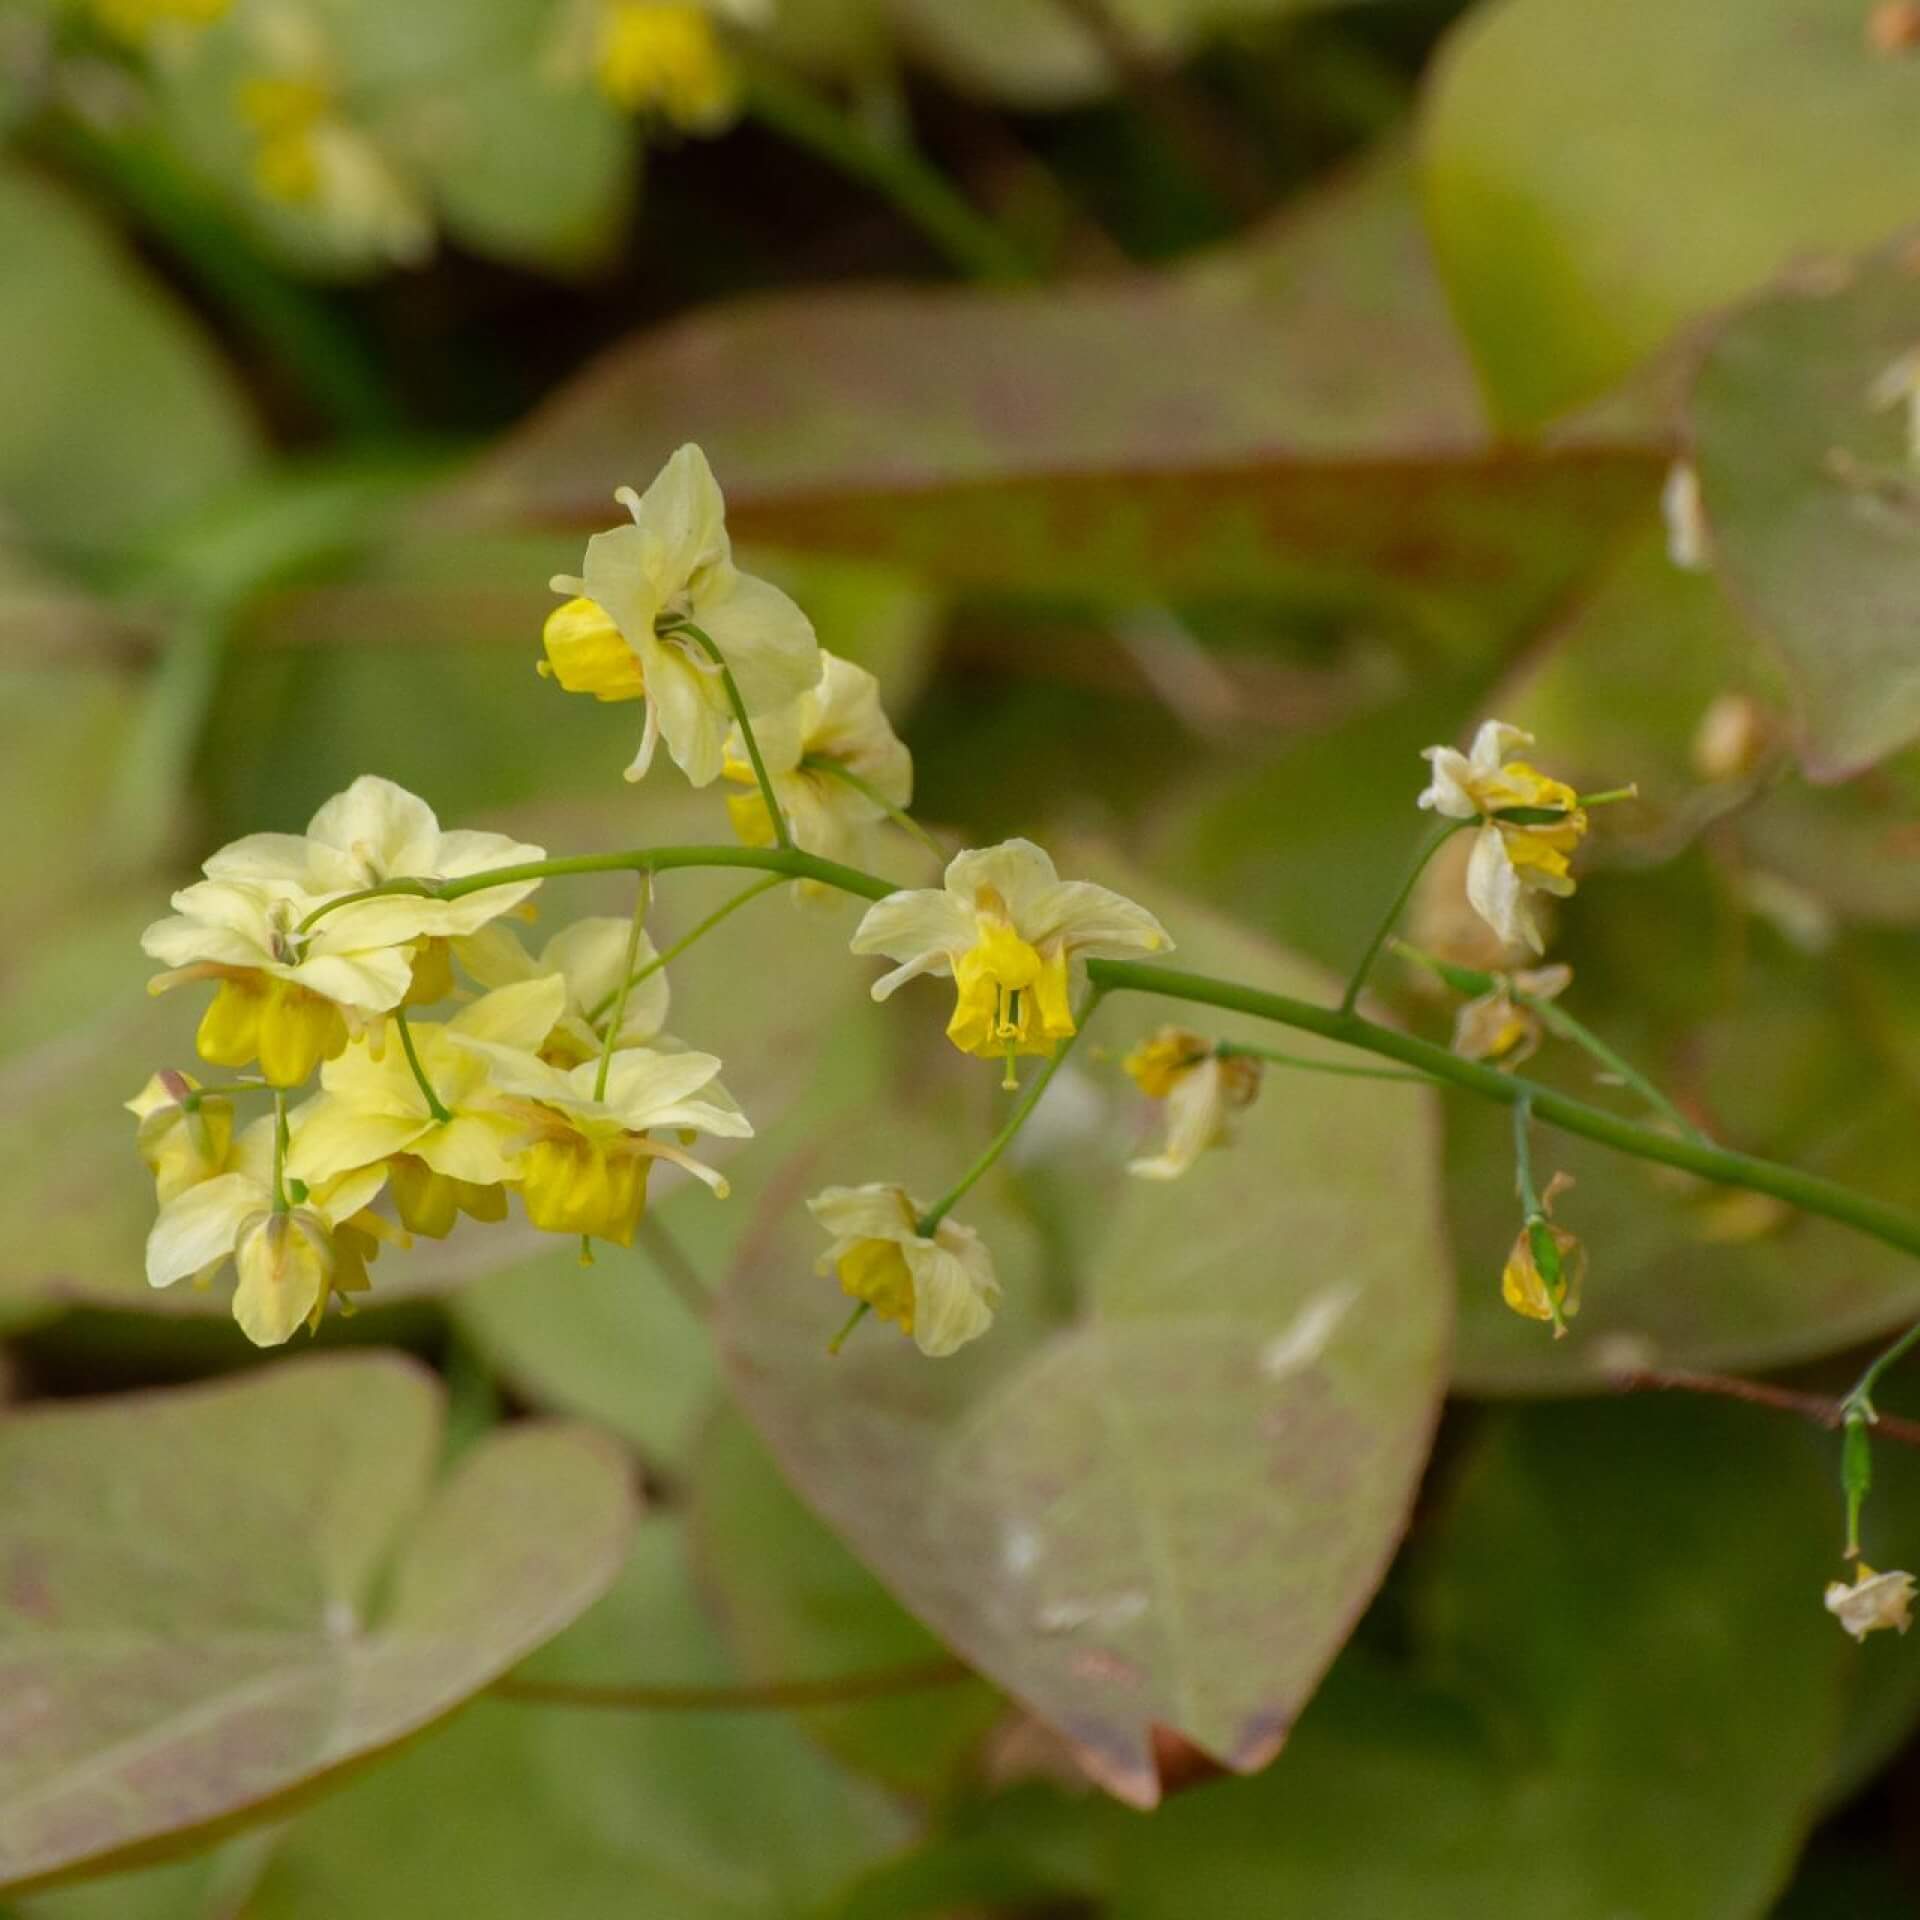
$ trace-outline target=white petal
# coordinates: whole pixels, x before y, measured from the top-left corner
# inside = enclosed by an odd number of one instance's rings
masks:
[[[1187,1172],[1202,1153],[1221,1136],[1225,1112],[1222,1065],[1213,1057],[1180,1077],[1165,1099],[1167,1134],[1161,1154],[1131,1162],[1127,1171],[1139,1177],[1168,1181]]]
[[[702,448],[692,442],[678,448],[638,500],[625,488],[620,496],[649,545],[652,565],[666,592],[680,592],[698,571],[730,564],[730,547],[724,524],[724,499]]]
[[[416,1117],[371,1113],[336,1097],[327,1095],[315,1103],[290,1145],[288,1171],[311,1186],[373,1164],[408,1149],[434,1123],[424,1110]]]
[[[1521,877],[1511,861],[1502,831],[1490,822],[1477,833],[1467,872],[1467,895],[1474,909],[1508,945],[1525,944],[1537,953],[1544,952],[1544,942],[1528,907]]]
[[[1475,735],[1469,758],[1475,773],[1483,776],[1500,772],[1515,748],[1532,744],[1535,737],[1528,731],[1490,718],[1481,724]]]
[[[440,833],[437,818],[427,802],[389,780],[373,775],[362,775],[344,792],[324,803],[308,825],[308,837],[353,856],[367,867],[370,876],[360,884],[375,884],[388,877],[431,874]]]
[[[464,970],[483,988],[492,989],[535,978],[544,970],[527,952],[518,935],[508,926],[497,922],[470,934],[462,936],[455,943],[454,952]]]
[[[648,686],[650,716],[657,716],[659,732],[671,756],[695,788],[707,785],[721,773],[732,717],[718,673],[706,673],[694,664],[680,644],[655,644],[641,649]]]
[[[586,916],[558,930],[542,948],[542,967],[562,974],[572,1003],[581,1011],[590,1011],[618,989],[631,929],[630,920],[622,916]],[[639,961],[654,957],[653,944],[643,933],[640,945]]]
[[[1151,912],[1113,890],[1088,882],[1063,882],[1036,898],[1017,922],[1022,936],[1037,945],[1059,936],[1074,952],[1082,954],[1166,951],[1173,945],[1163,926]]]
[[[1024,927],[1035,905],[1060,884],[1052,858],[1034,842],[1016,837],[991,848],[963,851],[949,864],[944,877],[947,890],[971,910],[979,893],[987,888],[997,892],[1017,927]]]
[[[904,1242],[917,1238],[916,1224],[923,1208],[896,1184],[873,1183],[855,1187],[836,1186],[824,1190],[807,1200],[808,1208],[824,1230],[837,1239],[852,1240],[875,1238]]]
[[[162,1289],[203,1270],[230,1254],[241,1222],[270,1205],[271,1197],[267,1189],[243,1173],[225,1173],[187,1189],[161,1209],[146,1242],[146,1269],[149,1286]]]
[[[1429,785],[1418,797],[1418,806],[1453,819],[1472,819],[1480,811],[1469,787],[1475,776],[1471,763],[1455,749],[1444,745],[1423,749],[1423,757],[1429,761],[1431,769]]]
[[[694,1051],[667,1053],[647,1048],[632,1048],[615,1053],[609,1065],[604,1104],[626,1127],[638,1131],[655,1124],[671,1124],[662,1117],[717,1077],[723,1065],[716,1055]],[[599,1065],[591,1062],[575,1069],[571,1077],[577,1093],[590,1098]]]
[[[906,1246],[906,1259],[914,1281],[914,1341],[928,1357],[942,1358],[987,1331],[999,1300],[999,1287],[988,1264],[984,1269],[978,1259],[966,1260],[946,1245],[918,1241]]]
[[[434,1128],[417,1142],[414,1151],[433,1171],[478,1185],[492,1185],[513,1177],[517,1168],[509,1147],[525,1132],[521,1126],[500,1116],[459,1115],[452,1121]]]
[[[852,936],[849,949],[856,954],[880,954],[909,964],[913,971],[892,979],[884,994],[876,989],[876,998],[884,998],[904,979],[925,971],[950,972],[952,955],[967,951],[978,938],[975,919],[968,907],[944,889],[911,889],[890,894],[868,909]]]
[[[693,618],[715,643],[731,671],[750,717],[777,709],[811,692],[821,677],[821,657],[814,631],[805,614],[787,595],[769,583],[729,567],[712,576],[692,603]]]
[[[583,569],[585,594],[611,617],[630,646],[640,653],[644,641],[651,639],[667,593],[655,580],[652,567],[652,552],[646,535],[636,526],[628,525],[595,535],[589,540]]]
[[[141,948],[148,955],[174,969],[202,961],[244,967],[259,967],[271,959],[268,950],[242,933],[180,915],[153,923],[141,935]]]
[[[341,1005],[371,1012],[385,1012],[402,1002],[412,978],[411,954],[399,948],[355,953],[320,953],[292,968],[278,969],[289,979]]]

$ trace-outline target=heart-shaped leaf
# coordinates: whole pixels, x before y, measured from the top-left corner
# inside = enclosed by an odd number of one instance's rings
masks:
[[[584,1431],[532,1426],[506,1432],[474,1449],[425,1508],[439,1439],[440,1399],[426,1375],[394,1359],[321,1357],[214,1386],[14,1413],[0,1427],[0,1887],[126,1862],[265,1811],[439,1719],[583,1611],[617,1573],[633,1503],[623,1462]]]
[[[1240,1770],[1269,1761],[1390,1559],[1429,1440],[1444,1356],[1450,1286],[1435,1214],[1429,1097],[1410,1087],[1314,1079],[1310,1099],[1278,1085],[1248,1114],[1241,1141],[1171,1185],[1127,1180],[1117,1169],[1126,1111],[1078,1076],[1051,1092],[1035,1118],[1039,1140],[1082,1132],[1091,1112],[1104,1166],[1075,1170],[1069,1212],[1101,1228],[1076,1254],[1045,1256],[993,1187],[976,1188],[960,1211],[991,1243],[1008,1295],[999,1324],[958,1357],[931,1363],[885,1327],[864,1328],[838,1359],[825,1348],[839,1314],[832,1283],[809,1277],[821,1238],[799,1202],[807,1187],[891,1179],[930,1199],[975,1151],[936,1119],[979,1109],[988,1074],[940,1059],[921,1076],[906,1108],[852,1116],[804,1160],[775,1201],[721,1308],[722,1353],[741,1401],[793,1483],[904,1603],[976,1667],[1077,1743],[1092,1770],[1121,1797],[1151,1805],[1160,1791],[1156,1735],[1178,1736]],[[1187,960],[1245,980],[1324,998],[1328,983],[1308,967],[1189,911],[1166,912]],[[1111,1046],[1181,1007],[1117,1001],[1099,1014],[1100,1040]],[[942,1021],[932,986],[896,1000],[892,1017]]]

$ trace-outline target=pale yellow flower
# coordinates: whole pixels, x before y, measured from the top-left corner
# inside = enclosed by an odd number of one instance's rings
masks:
[[[1830,1582],[1824,1591],[1824,1605],[1850,1636],[1861,1642],[1872,1631],[1892,1628],[1904,1635],[1910,1626],[1915,1580],[1910,1573],[1896,1570],[1878,1574],[1862,1562],[1856,1564],[1856,1578],[1852,1583]]]
[[[822,649],[822,675],[817,685],[791,704],[755,722],[755,736],[796,846],[826,858],[860,864],[871,830],[911,805],[914,772],[910,752],[895,734],[881,704],[878,680],[864,669]],[[749,791],[727,797],[728,811],[739,838],[749,846],[774,846],[777,837],[738,726],[729,737],[723,774]]]
[[[556,576],[553,589],[571,596],[546,622],[542,670],[568,691],[589,693],[604,701],[644,699],[647,710],[641,745],[626,775],[632,781],[645,776],[659,740],[694,785],[705,786],[720,774],[734,717],[718,667],[687,627],[696,627],[712,641],[730,669],[748,715],[756,721],[809,691],[821,677],[820,650],[807,617],[784,593],[733,565],[722,496],[701,449],[689,444],[675,453],[642,497],[623,487],[616,496],[633,521],[589,540],[582,577]]]
[[[987,1059],[1025,1055],[1051,1056],[1059,1042],[1075,1033],[1073,1001],[1086,958],[1168,950],[1172,942],[1154,915],[1116,892],[1088,882],[1060,882],[1050,856],[1027,839],[1014,839],[992,848],[962,852],[947,866],[943,888],[897,891],[870,907],[850,943],[855,954],[882,954],[900,963],[872,986],[873,998],[883,1001],[903,983],[924,974],[955,978],[958,999],[946,1032],[956,1048]]]
[[[686,133],[709,134],[723,130],[737,118],[741,102],[741,75],[710,8],[682,0],[594,0],[592,66],[596,83],[607,98],[624,112],[655,115]]]
[[[511,1050],[535,1049],[559,1020],[567,997],[560,977],[551,976],[500,989],[473,1002],[446,1024],[416,1023],[409,1030],[421,1068],[449,1118],[437,1119],[401,1047],[388,1045],[377,1054],[362,1040],[322,1067],[322,1094],[303,1109],[303,1123],[287,1158],[289,1174],[313,1187],[361,1168],[387,1164],[401,1222],[414,1232],[442,1238],[462,1210],[484,1219],[504,1218],[503,1186],[522,1172],[525,1124],[492,1080],[490,1057],[462,1042],[480,1040]]]
[[[1551,1221],[1553,1201],[1574,1184],[1572,1175],[1556,1173],[1540,1196],[1541,1213],[1524,1224],[1509,1254],[1502,1276],[1502,1298],[1511,1309],[1524,1317],[1552,1323],[1554,1338],[1565,1337],[1567,1320],[1578,1314],[1586,1267],[1586,1250],[1574,1234]]]
[[[632,938],[631,921],[617,916],[593,916],[576,921],[554,933],[535,959],[509,927],[499,923],[455,944],[462,966],[482,985],[491,989],[558,974],[564,990],[564,1009],[548,1034],[530,1047],[554,1065],[569,1067],[598,1058],[604,1048]],[[662,1037],[670,1003],[670,986],[653,942],[643,931],[633,952],[635,974],[653,969],[630,988],[615,1049],[645,1045]]]
[[[1573,789],[1544,775],[1525,762],[1508,758],[1513,748],[1531,743],[1532,735],[1492,719],[1481,726],[1468,756],[1443,745],[1423,750],[1431,766],[1431,777],[1417,804],[1450,819],[1481,821],[1468,866],[1467,891],[1473,907],[1504,941],[1543,952],[1545,943],[1530,896],[1540,892],[1564,898],[1575,890],[1569,858],[1587,830],[1587,818]],[[1549,822],[1523,823],[1496,820],[1498,811],[1517,808],[1550,810],[1563,817]]]
[[[231,1101],[217,1096],[197,1097],[200,1083],[191,1076],[170,1069],[155,1073],[137,1096],[123,1104],[138,1120],[136,1149],[155,1180],[157,1200],[163,1205],[191,1187],[226,1170],[233,1143],[234,1111]]]
[[[163,1206],[147,1240],[146,1268],[149,1284],[159,1290],[186,1278],[205,1285],[229,1258],[236,1260],[238,1281],[232,1309],[241,1329],[256,1346],[283,1344],[302,1323],[315,1328],[330,1297],[366,1290],[365,1265],[387,1228],[364,1210],[385,1183],[384,1168],[367,1168],[309,1192],[299,1207],[276,1215],[272,1186],[273,1120],[269,1115],[248,1128],[236,1142],[229,1170],[186,1188]]]
[[[1519,1066],[1536,1052],[1542,1038],[1542,1022],[1536,1010],[1514,998],[1516,992],[1540,1000],[1553,1000],[1572,982],[1572,969],[1564,964],[1496,976],[1492,990],[1460,1006],[1455,1021],[1451,1050],[1469,1060],[1491,1060],[1504,1067]]]
[[[989,1250],[975,1231],[947,1217],[929,1238],[917,1230],[926,1209],[897,1185],[828,1188],[808,1201],[809,1208],[833,1241],[815,1266],[819,1273],[837,1272],[843,1291],[902,1329],[930,1358],[947,1356],[988,1329],[1002,1294]]]
[[[662,1158],[687,1170],[723,1198],[729,1189],[723,1176],[676,1145],[654,1137],[655,1131],[749,1138],[753,1127],[717,1079],[722,1063],[709,1053],[628,1048],[611,1056],[603,1096],[595,1093],[601,1063],[591,1060],[566,1070],[534,1054],[471,1036],[458,1036],[458,1042],[484,1057],[525,1142],[518,1184],[530,1223],[545,1231],[601,1238],[628,1246],[644,1214],[651,1165]]]
[[[1238,1116],[1258,1095],[1262,1077],[1261,1061],[1244,1055],[1220,1056],[1206,1037],[1186,1028],[1165,1026],[1130,1052],[1122,1062],[1123,1069],[1147,1097],[1167,1103],[1167,1138],[1160,1154],[1131,1160],[1127,1171],[1140,1178],[1171,1180],[1186,1173],[1205,1150],[1230,1142]]]

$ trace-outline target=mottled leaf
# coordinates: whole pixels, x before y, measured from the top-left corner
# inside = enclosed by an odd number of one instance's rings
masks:
[[[1614,0],[1599,10],[1581,0],[1502,0],[1473,9],[1442,57],[1429,100],[1423,141],[1425,198],[1440,267],[1499,414],[1510,423],[1531,424],[1610,387],[1686,325],[1765,281],[1803,253],[1867,247],[1912,219],[1920,185],[1920,158],[1909,136],[1920,78],[1910,61],[1873,50],[1861,0]]]
[[[0,1886],[118,1863],[266,1809],[435,1722],[583,1610],[614,1577],[627,1536],[632,1498],[619,1460],[581,1431],[524,1427],[479,1446],[429,1502],[441,1407],[426,1377],[391,1358],[321,1358],[210,1387],[15,1413],[0,1426],[0,1672],[8,1735],[0,1750]]]

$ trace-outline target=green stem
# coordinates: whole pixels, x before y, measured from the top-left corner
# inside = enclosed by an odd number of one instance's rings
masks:
[[[1211,1049],[1218,1058],[1249,1057],[1275,1063],[1286,1067],[1344,1077],[1394,1081],[1417,1084],[1432,1084],[1424,1073],[1394,1068],[1380,1068],[1314,1059],[1280,1050],[1242,1042],[1220,1041]]]
[[[1533,1173],[1531,1147],[1532,1104],[1529,1099],[1523,1098],[1513,1103],[1512,1120],[1517,1190],[1521,1205],[1529,1224],[1543,1213]]]
[[[273,1212],[283,1214],[290,1211],[285,1178],[285,1163],[287,1155],[289,1132],[285,1091],[276,1087],[274,1091],[274,1119],[271,1208]]]
[[[678,620],[660,630],[665,634],[684,634],[694,640],[710,658],[718,672],[745,744],[749,759],[773,828],[779,848],[791,850],[793,846],[790,830],[763,759],[750,717],[729,666],[715,641],[699,626],[689,621]]]
[[[822,95],[776,63],[754,61],[747,70],[749,112],[767,128],[886,197],[958,271],[970,278],[991,282],[1029,282],[1037,277],[1034,266],[1014,243],[956,192],[944,176],[909,146],[877,138],[854,123]]]
[[[871,1311],[871,1303],[863,1300],[858,1303],[827,1345],[828,1354],[837,1358],[846,1341]]]
[[[772,874],[764,877],[728,900],[698,923],[689,933],[631,973],[623,988],[615,989],[604,996],[588,1014],[589,1024],[596,1026],[618,997],[623,1007],[626,993],[669,965],[742,906],[783,883],[782,875]]]
[[[1104,990],[1096,986],[1078,1013],[1074,1030],[1059,1043],[995,1137],[944,1196],[921,1217],[914,1230],[923,1238],[930,1238],[947,1215],[996,1162],[1020,1132],[1100,1004]]]
[[[617,989],[595,1078],[594,1099],[604,1101],[612,1060],[623,1024],[629,996],[635,980],[637,956],[652,895],[652,876],[643,872],[638,877],[627,945],[623,962],[621,983]]]
[[[1621,1117],[1348,1011],[1143,961],[1090,959],[1089,980],[1104,992],[1133,991],[1250,1015],[1409,1066],[1435,1080],[1508,1108],[1525,1098],[1539,1121],[1637,1158],[1677,1168],[1717,1184],[1766,1193],[1806,1212],[1837,1221],[1900,1250],[1920,1256],[1920,1216],[1818,1175],[1698,1140],[1682,1138]],[[401,879],[329,902],[306,917],[302,930],[326,913],[360,899],[398,895],[453,900],[500,885],[577,874],[712,868],[757,870],[793,879],[812,879],[866,900],[882,900],[897,890],[887,880],[800,850],[723,846],[682,846],[563,857],[496,869],[447,881]]]
[[[1354,1009],[1375,960],[1394,928],[1420,876],[1439,849],[1456,833],[1466,826],[1479,824],[1475,821],[1448,820],[1420,849],[1348,981],[1341,1003],[1341,1012],[1350,1014]]]
[[[1872,1362],[1842,1401],[1843,1415],[1858,1414],[1870,1422],[1878,1416],[1872,1404],[1872,1394],[1880,1378],[1920,1343],[1920,1324],[1915,1324]]]
[[[933,835],[906,810],[888,801],[868,782],[854,773],[845,764],[826,755],[805,754],[800,764],[803,768],[837,780],[883,810],[892,822],[917,840],[937,858],[944,862],[948,856]]]
[[[452,1113],[441,1102],[419,1058],[404,1007],[396,1007],[393,1011],[405,1058],[426,1102],[433,1119],[440,1124],[446,1124],[453,1118]]]

